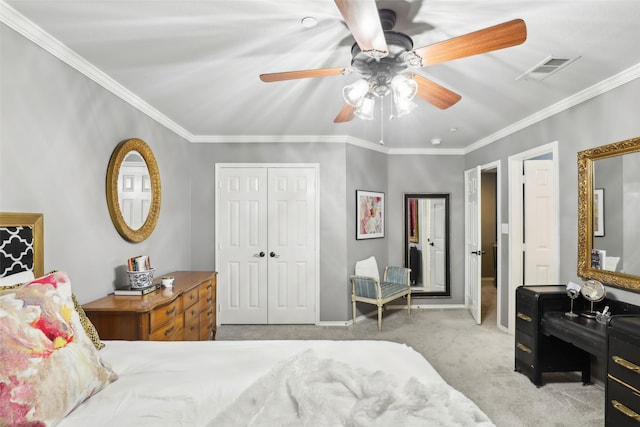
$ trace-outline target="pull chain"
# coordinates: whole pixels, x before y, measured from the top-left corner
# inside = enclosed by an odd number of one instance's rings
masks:
[[[380,125],[381,123],[380,130],[380,142],[379,140],[380,145],[384,145],[383,135],[384,133],[384,98],[383,96],[380,100],[380,107],[381,111],[380,116]]]

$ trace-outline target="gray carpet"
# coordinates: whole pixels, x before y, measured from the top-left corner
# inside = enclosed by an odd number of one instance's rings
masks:
[[[389,309],[384,313],[382,331],[378,333],[376,317],[372,315],[352,326],[340,327],[328,327],[308,325],[222,325],[218,328],[216,340],[284,339],[383,340],[405,343],[421,353],[437,370],[446,381],[474,401],[493,421],[498,427],[604,426],[604,389],[599,385],[583,386],[578,373],[558,374],[544,374],[544,386],[537,388],[524,375],[514,372],[514,337],[496,328],[495,287],[489,281],[483,287],[483,324],[477,326],[467,310],[459,309],[413,309],[410,318],[405,310]]]

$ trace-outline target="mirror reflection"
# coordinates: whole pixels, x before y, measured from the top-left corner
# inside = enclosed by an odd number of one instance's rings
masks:
[[[107,202],[110,216],[118,233],[128,241],[136,243],[143,241],[149,237],[157,224],[161,203],[161,186],[158,166],[150,147],[142,140],[135,137],[121,142],[114,150],[111,156],[107,170]]]
[[[405,193],[404,198],[404,244],[405,266],[411,268],[411,277],[412,295],[421,296],[443,297],[450,295],[449,276],[449,215],[448,211],[449,199],[449,194],[437,193]]]
[[[597,280],[609,286],[614,286],[634,292],[640,292],[640,246],[636,244],[640,231],[640,221],[637,214],[640,208],[640,172],[637,167],[640,157],[640,138],[634,138],[578,152],[578,277]]]
[[[640,233],[640,218],[637,214],[640,210],[640,170],[637,166],[640,162],[640,152],[594,160],[593,183],[594,192],[593,207],[593,235],[592,268],[640,276],[640,248],[637,244],[637,237]]]
[[[140,153],[136,151],[130,151],[125,157],[120,168],[118,176],[118,201],[123,218],[126,223],[131,229],[136,230],[140,228],[146,221],[149,211],[152,196],[150,175],[146,163]]]

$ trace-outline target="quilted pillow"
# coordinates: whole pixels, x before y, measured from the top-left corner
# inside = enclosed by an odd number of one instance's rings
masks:
[[[97,350],[84,332],[78,314],[74,309],[70,282],[65,272],[55,272],[26,284],[18,289],[0,290],[0,402],[0,425],[55,425],[78,405],[116,379],[117,375],[112,369],[101,361]]]

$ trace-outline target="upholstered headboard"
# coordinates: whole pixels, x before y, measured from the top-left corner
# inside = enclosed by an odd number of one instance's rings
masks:
[[[43,213],[10,213],[0,212],[0,278],[24,271],[32,270],[35,277],[39,277],[44,274],[43,245]]]

